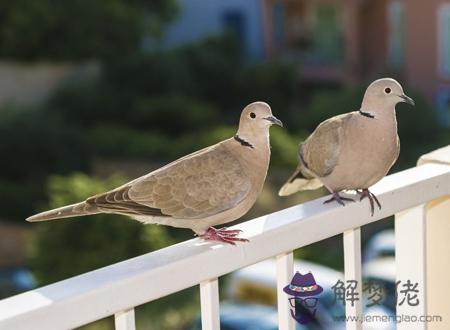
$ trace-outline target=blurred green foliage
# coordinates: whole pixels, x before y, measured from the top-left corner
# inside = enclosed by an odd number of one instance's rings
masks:
[[[0,197],[1,217],[8,219],[22,219],[35,211],[35,201],[41,201],[45,198],[44,191],[47,176],[52,173],[68,173],[73,170],[86,171],[89,166],[89,160],[87,144],[83,135],[77,130],[65,125],[57,117],[47,117],[43,112],[36,109],[24,109],[13,107],[1,108],[0,115],[0,154],[3,155],[0,164]]]
[[[275,114],[283,118],[290,116],[289,108],[294,92],[293,88],[294,77],[292,67],[276,63],[250,64],[244,61],[232,35],[206,39],[202,42],[185,46],[164,52],[139,53],[127,60],[105,64],[102,76],[89,84],[85,82],[76,82],[66,85],[54,96],[48,107],[49,115],[62,116],[72,123],[84,126],[90,126],[108,123],[115,123],[143,130],[161,131],[173,135],[205,128],[205,125],[231,124],[236,125],[242,108],[249,103],[258,100],[266,101],[271,105]]]
[[[143,37],[147,35],[155,35],[159,33],[162,24],[173,18],[177,11],[177,3],[173,0],[99,0],[95,1],[85,0],[62,1],[42,0],[37,1],[16,0],[12,1],[0,1],[0,57],[27,60],[44,59],[71,60],[99,58],[109,59],[118,55],[122,57],[127,54],[132,54],[141,47]]]
[[[1,162],[1,175],[11,179],[32,179],[47,173],[63,172],[67,169],[76,167],[82,170],[86,169],[87,158],[85,141],[80,133],[76,128],[64,123],[57,116],[47,116],[38,109],[13,108],[1,108],[0,115],[0,135],[2,143],[0,143],[0,153],[9,157]]]
[[[36,226],[35,240],[32,245],[32,251],[31,266],[40,284],[46,284],[60,280],[142,254],[165,246],[173,242],[165,226],[145,226],[124,216],[112,215],[87,216],[82,218],[42,223]],[[119,177],[113,177],[103,180],[90,177],[84,174],[74,174],[69,176],[53,176],[49,178],[48,191],[49,201],[48,205],[43,205],[43,209],[55,208],[77,202],[97,193],[109,190],[123,183],[126,179]]]

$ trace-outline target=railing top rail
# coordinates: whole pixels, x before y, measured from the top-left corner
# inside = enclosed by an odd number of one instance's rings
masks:
[[[323,205],[323,198],[285,209],[238,225],[251,242],[232,246],[204,242],[194,239],[106,267],[0,301],[0,329],[28,329],[33,325],[45,329],[73,328],[111,315],[116,312],[130,308],[195,285],[207,279],[215,278],[251,264],[341,233],[349,229],[362,226],[428,201],[450,194],[450,166],[438,164],[428,164],[391,175],[385,178],[371,189],[378,197],[383,207],[381,211],[376,210],[374,217],[370,216],[369,206],[366,202],[349,204],[345,207],[335,204]]]

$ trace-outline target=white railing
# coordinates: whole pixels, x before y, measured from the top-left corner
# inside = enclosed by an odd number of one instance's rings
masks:
[[[290,282],[293,271],[293,250],[338,234],[344,234],[345,278],[361,282],[361,254],[360,227],[395,214],[397,278],[420,283],[419,299],[425,303],[425,258],[424,203],[450,194],[450,166],[443,164],[426,164],[386,177],[371,189],[377,195],[383,207],[371,217],[368,201],[352,203],[344,207],[336,204],[324,205],[322,198],[273,213],[238,225],[251,242],[234,246],[204,242],[194,239],[128,260],[0,301],[0,329],[28,330],[33,329],[71,329],[114,314],[116,329],[125,330],[135,329],[134,307],[195,285],[200,284],[202,329],[219,329],[219,305],[218,278],[235,270],[272,257],[277,257],[277,266],[279,325],[281,330],[293,330],[295,325],[290,315],[288,303],[281,288]],[[399,306],[397,312],[421,315],[426,313],[425,304],[421,303],[418,307]],[[353,307],[347,307],[346,315],[361,315],[362,309],[360,299]],[[361,329],[361,322],[347,322],[347,329]],[[414,329],[426,329],[426,324],[414,324]],[[398,324],[399,329],[409,325]]]

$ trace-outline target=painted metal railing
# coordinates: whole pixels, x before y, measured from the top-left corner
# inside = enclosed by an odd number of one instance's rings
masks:
[[[276,257],[278,289],[279,329],[292,330],[296,326],[289,312],[290,306],[281,289],[289,282],[293,274],[293,250],[338,234],[343,234],[345,269],[346,280],[355,280],[361,283],[361,250],[360,227],[395,214],[397,279],[419,282],[419,299],[424,303],[426,298],[425,277],[425,203],[450,194],[450,166],[445,164],[425,164],[387,177],[373,187],[372,191],[377,195],[383,207],[371,217],[367,201],[348,204],[344,207],[337,205],[324,205],[322,198],[257,218],[238,225],[251,242],[234,246],[203,242],[197,238],[106,267],[0,301],[0,329],[71,329],[114,314],[116,329],[123,330],[135,329],[134,307],[195,285],[200,285],[202,329],[219,329],[219,301],[218,278],[233,271],[269,258]],[[398,306],[397,312],[418,315],[426,315],[426,303],[419,306]],[[346,306],[346,315],[362,316],[362,303],[359,299],[354,306]],[[347,329],[360,329],[363,325],[359,322],[347,322]],[[415,324],[413,329],[425,329],[427,324]],[[398,324],[398,329],[409,325]]]

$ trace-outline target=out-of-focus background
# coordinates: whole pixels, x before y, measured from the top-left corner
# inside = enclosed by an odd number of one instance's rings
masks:
[[[170,161],[235,134],[241,108],[252,101],[261,100],[269,103],[275,115],[285,123],[285,129],[271,129],[272,158],[267,183],[256,205],[243,219],[248,219],[323,195],[326,191],[321,190],[281,199],[276,195],[279,187],[295,167],[297,146],[324,118],[358,109],[365,88],[372,80],[387,76],[397,78],[417,104],[414,108],[401,104],[397,108],[401,153],[393,172],[413,166],[420,155],[450,143],[450,1],[438,0],[245,0],[173,0],[33,1],[0,1],[0,298],[53,282],[176,243],[194,237],[191,231],[152,225],[145,226],[121,216],[102,215],[44,223],[27,224],[24,220],[27,216],[46,209],[78,201],[155,169]],[[251,329],[276,329],[275,291],[270,275],[270,265],[260,267],[224,278],[222,329],[248,329],[247,325],[259,326]],[[392,287],[394,279],[392,222],[382,221],[363,230],[365,279],[384,282],[388,294],[376,314],[395,314]],[[197,289],[193,288],[136,308],[139,329],[195,329],[198,325],[199,299]],[[343,268],[342,238],[335,237],[295,251],[303,272],[311,270],[331,286],[341,276]],[[89,325],[85,329],[111,329],[114,321],[107,319]],[[318,319],[310,328],[324,328],[327,321]],[[322,319],[333,309],[324,301]],[[256,278],[267,273],[268,279],[254,286]]]

